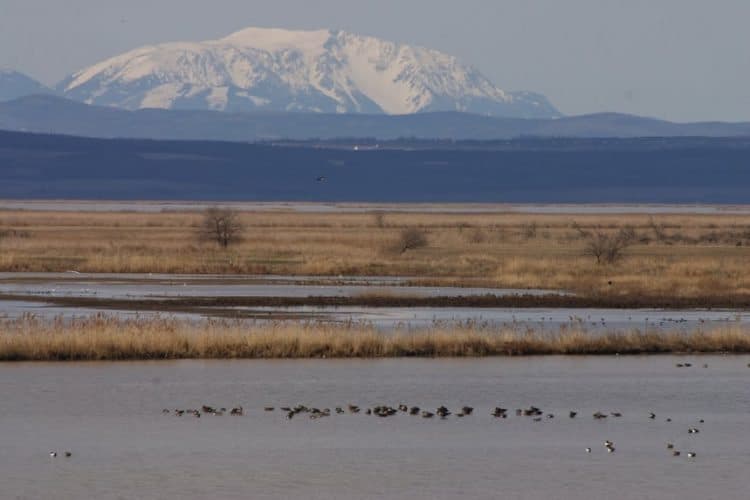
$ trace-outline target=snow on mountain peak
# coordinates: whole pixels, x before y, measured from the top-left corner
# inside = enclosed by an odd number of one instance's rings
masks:
[[[129,109],[152,108],[212,109],[234,111],[264,110],[273,111],[343,112],[406,114],[415,112],[454,110],[501,116],[536,117],[551,117],[560,115],[544,97],[528,92],[506,92],[497,87],[474,68],[461,64],[456,58],[434,50],[386,41],[371,37],[330,30],[301,31],[261,28],[246,28],[216,41],[169,43],[139,48],[96,64],[69,77],[57,87],[69,97],[94,104],[115,106]]]

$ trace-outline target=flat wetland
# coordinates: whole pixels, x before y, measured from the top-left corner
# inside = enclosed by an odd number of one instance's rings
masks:
[[[740,207],[633,206],[629,207],[536,206],[523,210],[504,206],[236,204],[243,237],[224,248],[199,236],[205,205],[147,203],[7,202],[0,214],[0,478],[8,498],[457,498],[746,499],[750,446],[745,432],[750,422],[750,210]],[[612,260],[591,250],[593,243],[623,243]]]

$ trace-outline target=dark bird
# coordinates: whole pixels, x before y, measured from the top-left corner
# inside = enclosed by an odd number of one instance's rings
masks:
[[[569,416],[571,419],[576,417],[577,413],[578,412],[572,411],[570,411],[569,414]]]
[[[326,176],[318,176],[317,178],[316,176],[316,181],[319,182],[324,182],[328,179],[327,178]]]

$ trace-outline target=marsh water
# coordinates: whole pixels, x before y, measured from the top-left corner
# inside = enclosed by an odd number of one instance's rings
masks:
[[[352,499],[386,498],[623,499],[747,499],[750,462],[750,373],[750,356],[648,356],[640,357],[562,357],[449,360],[400,359],[380,360],[204,361],[105,363],[0,363],[0,481],[3,498],[193,499],[286,498]],[[401,413],[389,418],[347,413],[314,420],[302,414],[290,420],[278,407],[300,403],[320,407],[408,404],[433,409],[444,404],[455,411],[464,404],[476,408],[471,416],[426,419]],[[162,409],[198,408],[203,404],[245,408],[244,416],[181,416],[162,414]],[[539,421],[515,415],[514,408],[541,407],[546,417]],[[493,418],[489,413],[496,405],[510,409],[508,419]],[[597,421],[591,416],[594,411],[622,413]],[[616,451],[608,454],[602,442],[612,440]],[[671,442],[682,456],[674,457],[665,443]],[[569,410],[579,411],[575,420],[568,417]],[[691,362],[691,367],[676,368],[677,363]],[[277,407],[273,412],[262,411],[264,406]]]
[[[13,300],[0,300],[0,319],[12,319],[31,314],[39,318],[78,318],[101,313],[123,318],[145,317],[157,315],[197,321],[212,317],[235,317],[255,322],[278,320],[363,323],[384,329],[463,325],[469,324],[518,330],[532,329],[555,332],[568,327],[590,331],[621,330],[654,330],[687,331],[731,324],[750,324],[750,312],[733,310],[596,309],[592,308],[481,308],[459,307],[330,307],[308,306],[282,307],[203,307],[190,312],[164,312],[134,308],[124,309],[57,305],[53,299],[75,297],[140,301],[153,299],[199,297],[331,297],[376,295],[414,297],[446,297],[488,295],[502,296],[526,294],[535,295],[568,293],[560,290],[508,289],[457,287],[414,286],[409,277],[220,276],[214,275],[112,274],[47,273],[0,273],[0,294],[11,294]],[[23,300],[24,295],[35,300]]]

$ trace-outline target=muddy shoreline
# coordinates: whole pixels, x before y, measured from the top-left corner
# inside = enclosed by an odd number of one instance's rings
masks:
[[[291,297],[257,296],[191,297],[141,299],[127,299],[84,297],[67,297],[15,294],[0,294],[0,300],[42,303],[58,306],[101,309],[199,313],[207,311],[224,316],[245,316],[250,312],[253,316],[264,315],[273,316],[267,311],[237,311],[235,308],[332,307],[412,308],[416,307],[439,308],[562,308],[577,309],[596,308],[619,309],[666,309],[681,310],[696,309],[709,310],[716,309],[745,310],[750,309],[750,295],[691,297],[657,296],[623,296],[605,295],[594,297],[552,294],[544,295],[508,295],[411,297],[407,296],[326,296]]]

